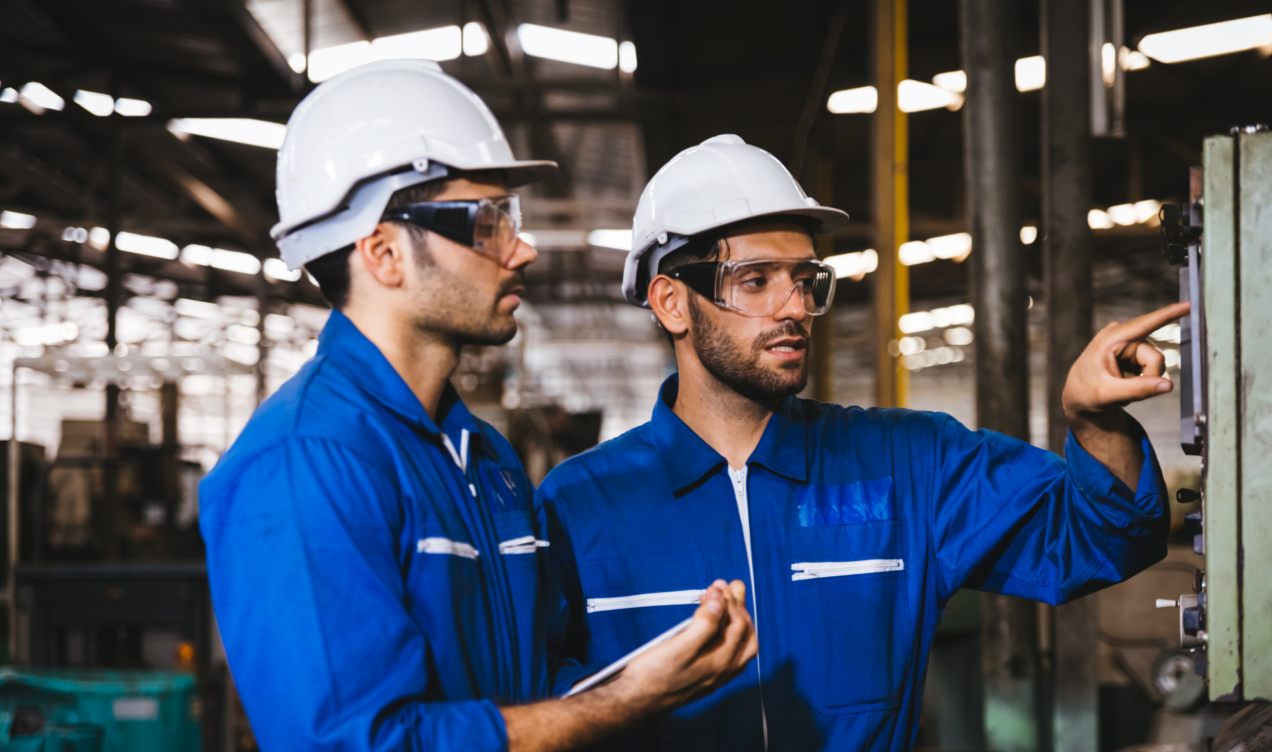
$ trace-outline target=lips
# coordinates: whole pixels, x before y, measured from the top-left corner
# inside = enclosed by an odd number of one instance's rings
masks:
[[[783,360],[793,360],[801,357],[808,346],[808,342],[806,338],[786,336],[770,342],[764,346],[764,351]]]

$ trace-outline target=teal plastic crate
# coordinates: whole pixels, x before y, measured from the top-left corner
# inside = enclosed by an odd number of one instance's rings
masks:
[[[174,672],[33,668],[0,667],[0,752],[198,752],[201,748],[200,708],[197,683],[194,675]]]

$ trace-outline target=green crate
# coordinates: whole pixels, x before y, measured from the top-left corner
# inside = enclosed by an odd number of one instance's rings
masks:
[[[53,750],[60,752],[197,752],[201,747],[199,695],[195,676],[186,673],[151,671],[128,671],[0,667],[0,752],[17,752]],[[28,735],[13,736],[14,731]],[[14,728],[16,719],[22,728]]]

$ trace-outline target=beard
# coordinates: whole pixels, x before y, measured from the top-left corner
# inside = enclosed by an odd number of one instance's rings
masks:
[[[496,346],[507,344],[517,333],[517,323],[512,314],[498,311],[498,302],[502,296],[523,284],[524,274],[519,271],[499,287],[492,306],[482,306],[475,302],[486,298],[485,291],[468,278],[452,273],[433,261],[425,245],[417,244],[414,259],[426,284],[421,294],[415,326],[421,331],[442,338],[457,345]]]
[[[784,363],[776,369],[765,368],[760,362],[767,344],[780,337],[793,336],[807,340],[809,334],[795,322],[789,321],[773,330],[757,336],[749,345],[738,342],[722,327],[717,326],[699,309],[696,297],[691,295],[689,299],[689,310],[694,329],[694,345],[697,356],[705,369],[716,379],[743,397],[760,404],[770,404],[800,392],[806,387],[809,376],[809,358],[806,354],[801,360]]]

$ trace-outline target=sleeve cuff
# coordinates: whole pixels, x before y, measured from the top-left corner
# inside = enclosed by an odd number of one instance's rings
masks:
[[[1141,424],[1127,413],[1127,420],[1133,436],[1139,443],[1144,457],[1144,461],[1137,487],[1133,490],[1081,446],[1071,432],[1067,436],[1065,447],[1065,456],[1070,475],[1081,491],[1092,500],[1112,504],[1119,507],[1133,507],[1140,515],[1157,513],[1165,507],[1166,488],[1155,452]]]

